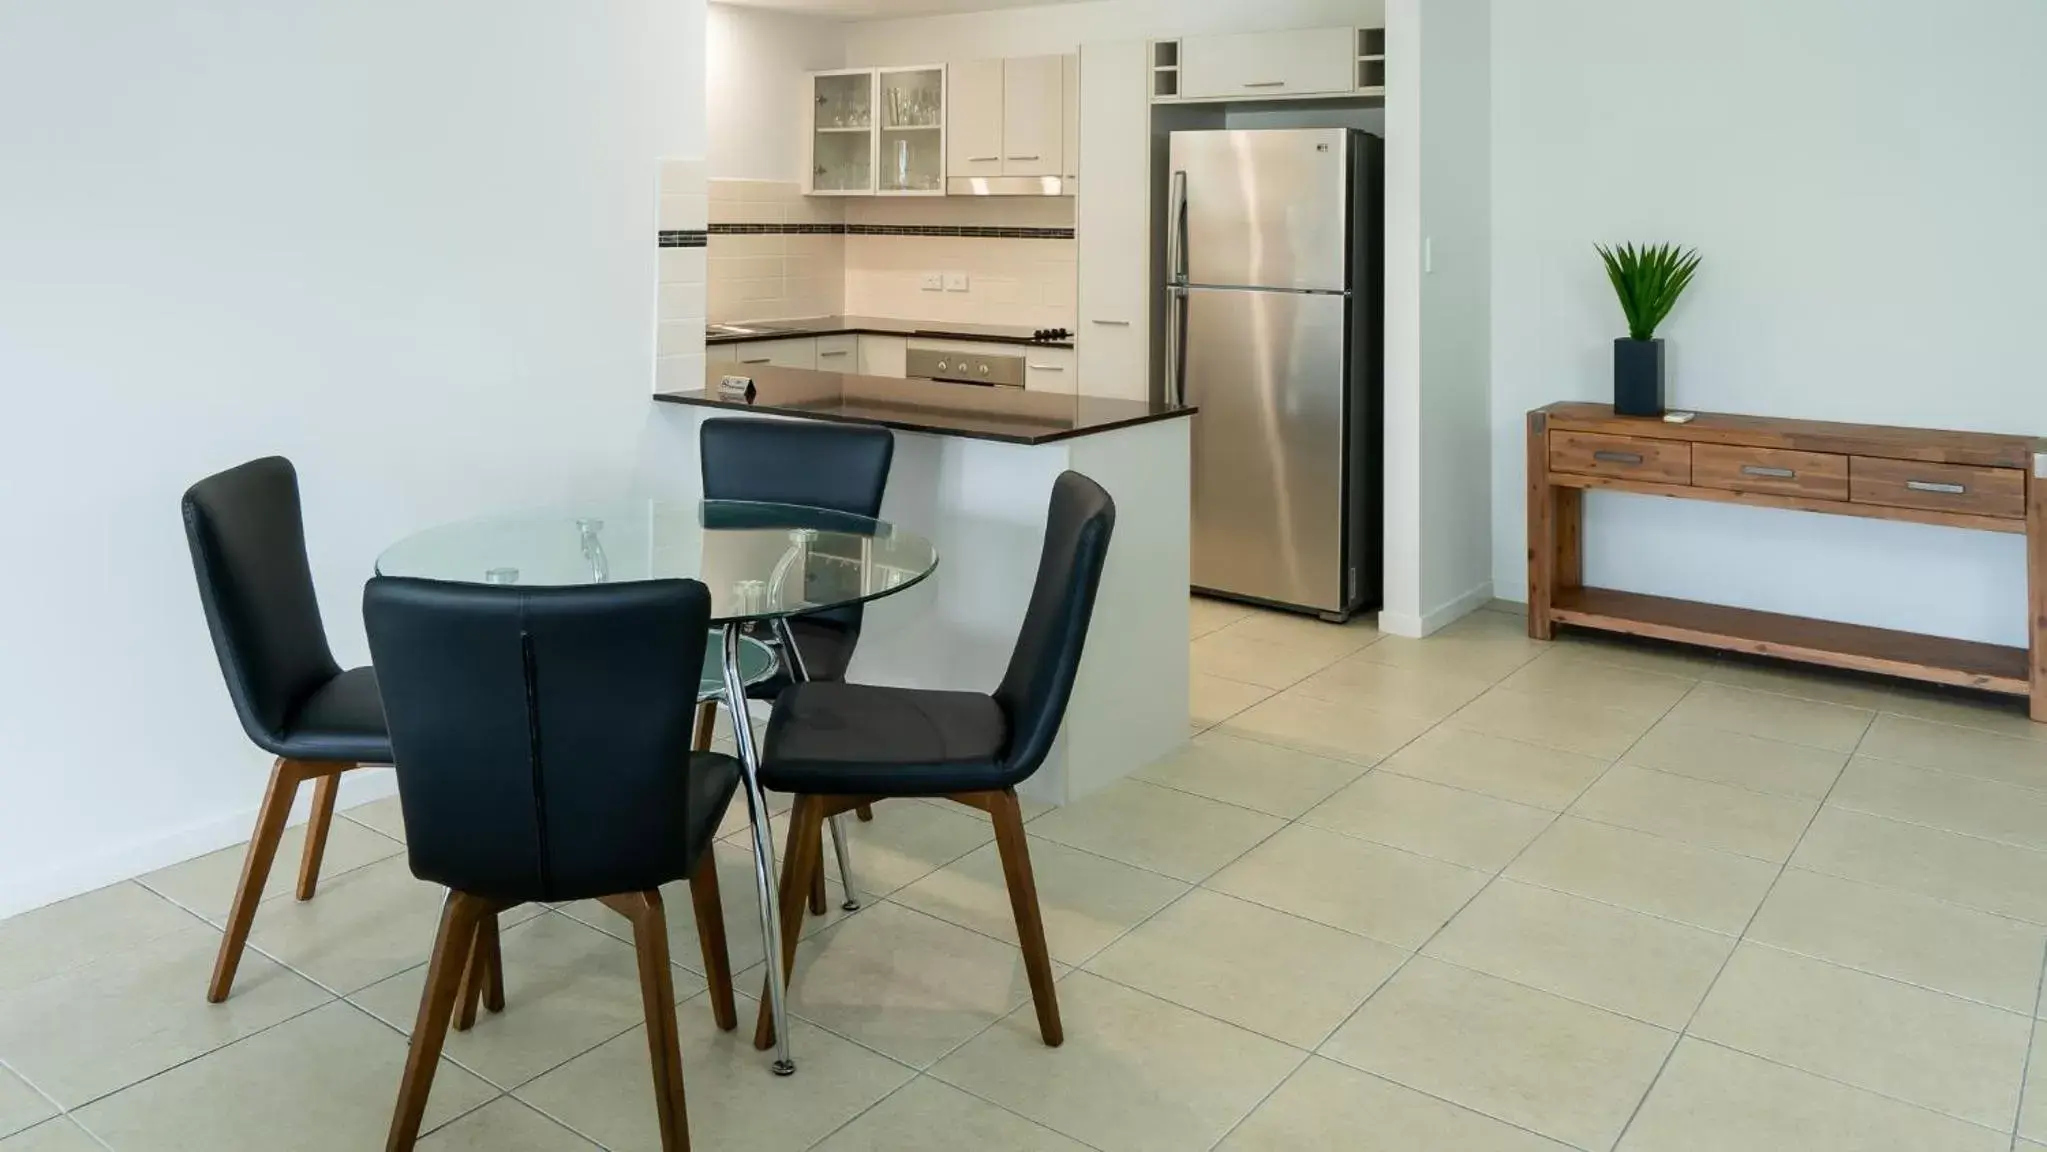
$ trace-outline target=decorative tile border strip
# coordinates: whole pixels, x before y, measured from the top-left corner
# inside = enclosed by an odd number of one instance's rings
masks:
[[[673,231],[659,231],[658,236],[658,246],[662,248],[707,248],[707,230],[675,230]]]
[[[890,225],[811,223],[788,224],[711,224],[708,229],[710,235],[819,234],[875,236],[880,235],[968,238],[1075,239],[1074,228],[919,225]],[[679,234],[663,233],[664,237]]]
[[[730,223],[710,224],[709,229],[713,235],[817,234],[840,235],[847,233],[847,225],[840,223],[735,224]]]

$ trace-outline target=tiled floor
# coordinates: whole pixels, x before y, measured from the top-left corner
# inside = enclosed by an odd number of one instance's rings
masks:
[[[686,899],[671,900],[691,1131],[703,1150],[1267,1150],[2047,1149],[2046,1031],[2036,1031],[2047,930],[2047,734],[2010,705],[1590,638],[1530,643],[1512,614],[1484,611],[1420,642],[1196,601],[1192,739],[1133,780],[1028,824],[1068,1038],[1057,1052],[1039,1045],[991,834],[974,814],[922,802],[893,802],[855,833],[864,910],[807,923],[793,998],[800,1075],[778,1081],[745,1040],[712,1028]],[[295,905],[282,867],[231,1001],[209,1007],[201,993],[241,852],[233,849],[0,923],[0,1152],[373,1148],[382,1141],[439,899],[407,871],[394,803],[353,810],[335,831],[319,898]],[[633,963],[623,924],[593,905],[523,910],[504,932],[510,1010],[449,1041],[422,1147],[523,1152],[657,1147]],[[742,990],[760,988],[748,859],[734,818],[717,852]]]

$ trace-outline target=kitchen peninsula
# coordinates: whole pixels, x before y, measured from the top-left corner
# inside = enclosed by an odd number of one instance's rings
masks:
[[[1066,469],[1085,473],[1109,490],[1117,502],[1116,526],[1084,657],[1062,734],[1045,767],[1019,791],[1054,805],[1089,794],[1153,761],[1185,741],[1188,709],[1189,421],[1194,409],[1139,401],[757,365],[746,365],[752,395],[720,391],[719,383],[735,365],[707,364],[703,388],[654,394],[691,443],[702,420],[735,414],[886,426],[898,433],[882,517],[933,539],[941,557],[937,574],[918,588],[872,603],[849,678],[869,683],[985,691],[1000,681],[1031,594],[1052,483]]]

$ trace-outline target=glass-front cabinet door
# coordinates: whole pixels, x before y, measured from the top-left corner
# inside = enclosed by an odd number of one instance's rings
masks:
[[[945,92],[946,71],[943,66],[882,69],[877,72],[878,111],[881,123],[879,137],[878,192],[887,195],[944,195],[946,123]]]
[[[876,117],[875,110],[875,71],[866,68],[812,74],[811,172],[810,193],[834,195],[866,195],[875,191]]]

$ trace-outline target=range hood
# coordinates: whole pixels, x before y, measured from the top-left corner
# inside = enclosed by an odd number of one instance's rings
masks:
[[[952,177],[947,180],[946,194],[952,196],[1074,196],[1077,189],[1077,179],[1057,176],[1000,176],[976,177]]]

